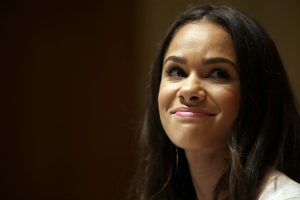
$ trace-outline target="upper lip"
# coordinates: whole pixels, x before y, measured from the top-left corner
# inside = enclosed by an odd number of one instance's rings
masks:
[[[218,113],[211,111],[209,111],[209,110],[197,107],[180,107],[176,108],[170,111],[172,112],[169,113],[174,114],[177,112],[186,112],[199,113],[210,116],[214,116]]]

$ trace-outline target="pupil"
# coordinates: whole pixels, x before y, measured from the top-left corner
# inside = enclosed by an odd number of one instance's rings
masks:
[[[227,76],[227,74],[226,73],[222,71],[218,71],[217,73],[217,77],[222,78],[226,78]]]
[[[182,77],[183,77],[183,73],[179,70],[178,69],[177,76]]]

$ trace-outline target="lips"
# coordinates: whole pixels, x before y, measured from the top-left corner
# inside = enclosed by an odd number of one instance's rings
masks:
[[[173,114],[180,117],[194,118],[195,117],[211,117],[217,115],[217,113],[207,110],[197,107],[180,107],[171,111],[171,114]]]

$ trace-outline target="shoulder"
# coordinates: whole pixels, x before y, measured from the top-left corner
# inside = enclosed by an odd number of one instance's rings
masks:
[[[260,200],[274,200],[272,199],[281,200],[300,200],[300,184],[296,182],[281,172],[277,170],[271,170],[267,175],[262,186],[260,194],[257,199]]]

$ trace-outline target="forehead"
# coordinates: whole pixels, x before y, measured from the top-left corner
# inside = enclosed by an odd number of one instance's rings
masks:
[[[193,52],[204,53],[208,56],[211,54],[222,54],[221,56],[231,57],[235,62],[235,53],[231,37],[223,27],[212,22],[205,20],[201,20],[203,21],[198,21],[189,23],[179,28],[176,32],[167,50],[166,55],[171,54],[182,54],[191,51]]]

